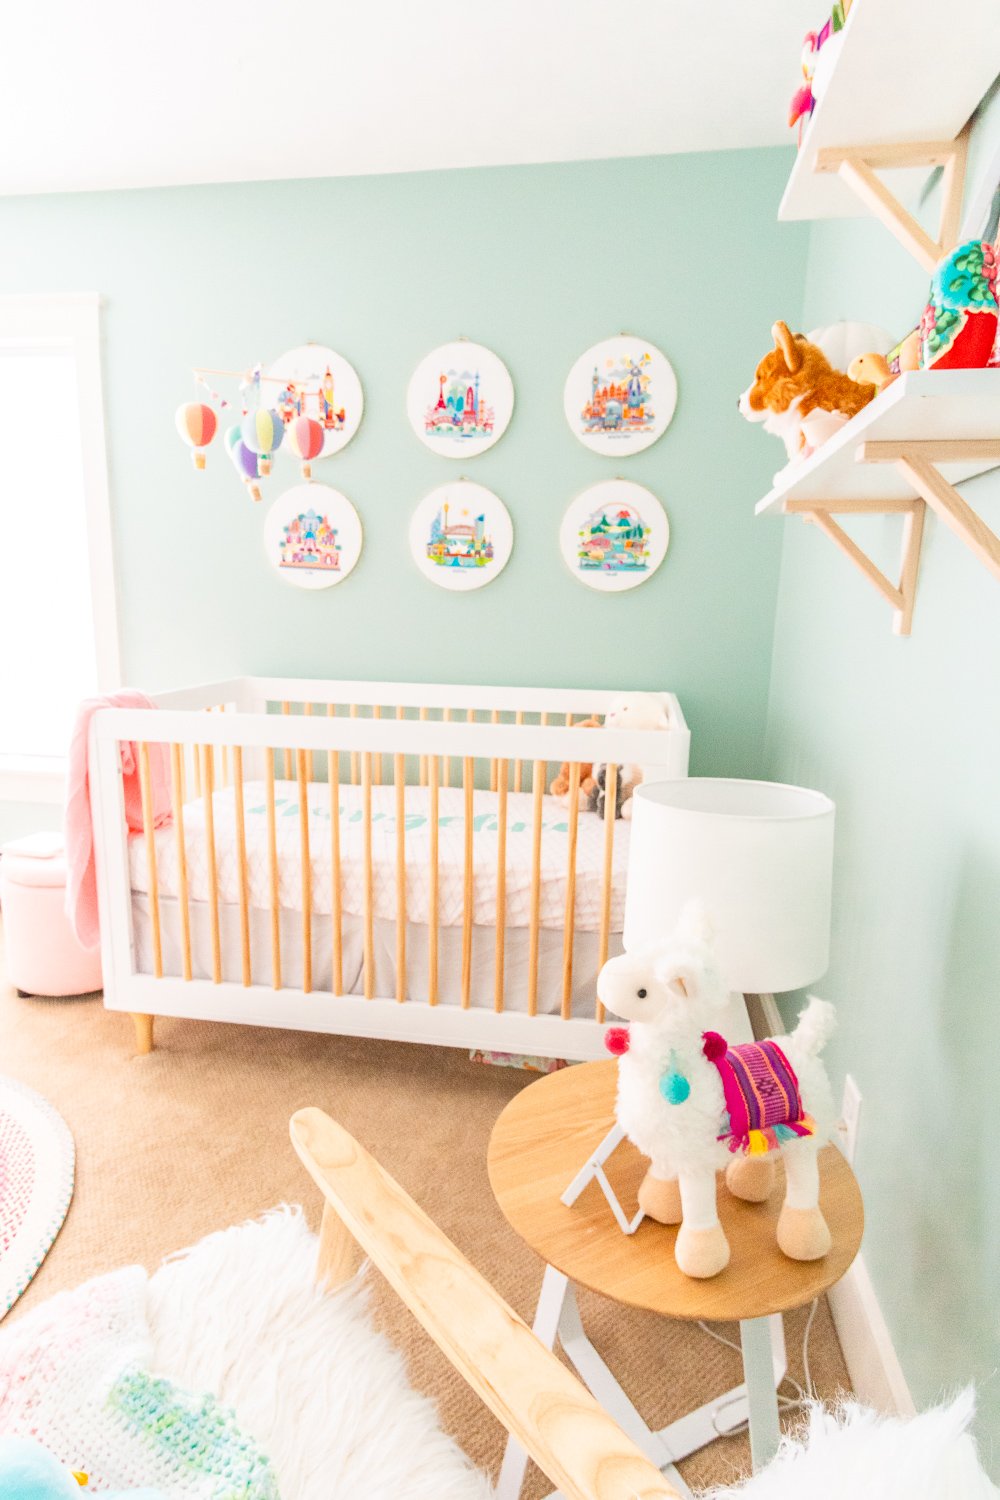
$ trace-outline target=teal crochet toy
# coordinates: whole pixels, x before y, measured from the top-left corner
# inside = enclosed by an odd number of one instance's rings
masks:
[[[86,1476],[66,1468],[45,1448],[33,1440],[14,1437],[0,1438],[0,1495],[5,1500],[83,1500],[82,1486],[87,1484]],[[147,1488],[101,1492],[101,1500],[168,1500],[163,1491]]]

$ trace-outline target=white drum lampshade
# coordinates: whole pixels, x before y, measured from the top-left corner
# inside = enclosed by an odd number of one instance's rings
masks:
[[[732,990],[747,993],[784,992],[820,979],[828,967],[834,824],[834,803],[820,792],[778,783],[710,778],[691,778],[639,786],[634,796],[623,942],[629,952],[656,945],[669,936],[688,902],[701,902],[711,921],[724,973]]]

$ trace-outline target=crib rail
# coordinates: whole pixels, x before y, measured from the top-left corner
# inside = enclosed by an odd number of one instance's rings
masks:
[[[197,987],[186,830],[196,806],[204,829],[211,986],[255,989],[266,966],[273,991],[314,992],[313,952],[321,951],[330,994],[344,998],[345,915],[341,800],[346,786],[358,788],[363,836],[361,920],[364,1000],[387,1000],[379,979],[373,834],[373,789],[391,786],[395,818],[395,1003],[421,1002],[432,1011],[441,1001],[442,908],[439,813],[443,788],[460,792],[462,829],[459,1003],[466,1012],[471,1006],[474,951],[488,936],[475,921],[477,853],[473,835],[477,810],[487,794],[496,835],[496,914],[492,942],[493,1014],[500,1019],[509,1013],[507,965],[510,796],[522,789],[530,794],[530,889],[527,922],[527,1017],[539,1016],[540,952],[544,922],[542,908],[545,793],[558,766],[569,764],[569,795],[565,813],[565,890],[558,1020],[572,1024],[577,920],[577,864],[581,815],[578,797],[585,766],[607,760],[607,799],[602,838],[598,944],[600,963],[609,953],[615,840],[615,783],[619,766],[641,765],[645,780],[668,778],[685,772],[687,730],[648,733],[574,728],[574,709],[552,711],[533,704],[521,708],[421,702],[414,688],[396,705],[355,701],[369,696],[350,683],[354,698],[262,698],[273,685],[290,692],[287,680],[235,685],[230,701],[211,703],[211,685],[197,690],[201,707],[98,711],[92,720],[91,761],[99,813],[99,865],[103,923],[110,931],[105,973]],[[140,969],[137,962],[119,749],[126,740],[138,745],[152,963]],[[407,787],[427,789],[427,955],[418,973],[408,951],[408,879],[415,857],[408,848]],[[298,917],[302,955],[291,964],[283,942],[277,799],[278,782],[288,782],[298,801]],[[177,894],[165,910],[160,886],[150,780],[150,744],[167,746]],[[245,802],[246,778],[262,782],[265,801],[269,955],[261,952],[261,930],[254,930]],[[230,962],[223,942],[217,823],[220,793],[231,795],[235,840],[237,888],[238,963]],[[313,864],[327,838],[330,870],[330,910],[314,910]],[[169,921],[172,948],[180,952],[179,973],[164,970],[164,933]],[[330,831],[310,820],[319,782]],[[265,711],[239,711],[249,700]],[[593,1021],[604,1020],[595,998]],[[539,1051],[559,1052],[554,1040]]]

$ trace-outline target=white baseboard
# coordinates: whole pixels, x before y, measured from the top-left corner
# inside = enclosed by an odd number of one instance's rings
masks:
[[[828,1299],[834,1324],[856,1396],[865,1404],[888,1414],[911,1416],[915,1414],[915,1407],[863,1258],[859,1255],[842,1280],[829,1291]]]

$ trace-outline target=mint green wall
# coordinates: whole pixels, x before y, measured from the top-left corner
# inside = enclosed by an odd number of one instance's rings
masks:
[[[1000,1430],[1000,1185],[995,1145],[1000,1018],[1000,594],[996,580],[929,515],[912,637],[892,636],[890,609],[821,534],[794,521],[783,521],[784,549],[775,634],[768,732],[768,774],[824,789],[838,803],[833,962],[818,991],[837,1003],[841,1019],[833,1066],[854,1075],[864,1097],[857,1164],[867,1203],[866,1259],[908,1381],[919,1406],[973,1377],[981,1383],[980,1431],[988,1459],[1000,1461],[987,1436]],[[841,220],[812,227],[805,301],[806,327],[848,316],[906,332],[918,318],[929,280],[877,223]],[[899,518],[869,518],[848,528],[887,570],[898,566]],[[992,526],[1000,525],[1000,472],[970,483],[963,492]],[[976,135],[973,181],[1000,140],[995,107]]]
[[[551,166],[7,200],[0,204],[0,286],[9,291],[98,288],[104,295],[106,406],[125,671],[131,683],[157,687],[244,671],[463,682],[667,686],[678,691],[694,729],[694,763],[700,770],[754,770],[761,759],[780,534],[753,524],[744,497],[766,481],[770,459],[734,407],[773,306],[798,310],[807,230],[780,231],[771,212],[790,157],[782,150]],[[268,568],[261,545],[262,511],[283,485],[272,479],[262,508],[250,503],[218,442],[200,478],[172,427],[176,404],[195,395],[190,366],[246,367],[309,339],[332,343],[356,365],[366,391],[365,421],[349,448],[314,471],[354,500],[365,526],[366,548],[355,574],[335,589],[310,594],[289,588]],[[593,455],[573,438],[562,413],[562,385],[570,364],[592,342],[621,330],[638,331],[668,352],[680,381],[677,415],[665,438],[644,454],[618,462]],[[512,426],[494,449],[462,467],[425,450],[407,425],[403,395],[413,367],[431,347],[462,334],[495,348],[512,371],[517,401]],[[651,487],[667,506],[672,549],[657,577],[626,596],[607,598],[581,587],[561,561],[556,539],[564,508],[581,487],[620,472]],[[430,487],[465,472],[499,492],[514,518],[515,550],[503,576],[466,598],[437,589],[418,574],[406,544],[410,513]]]

